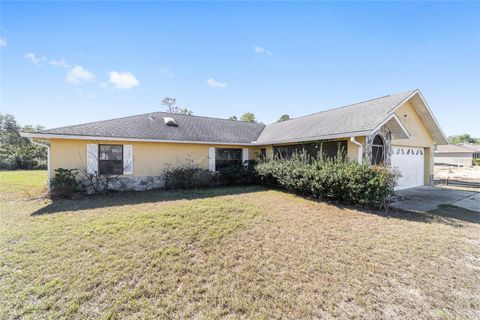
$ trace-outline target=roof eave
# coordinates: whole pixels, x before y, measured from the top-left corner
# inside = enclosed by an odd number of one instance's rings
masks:
[[[389,112],[392,114],[408,101],[410,101],[417,94],[422,103],[427,111],[429,116],[433,121],[436,130],[438,131],[439,135],[434,133],[427,126],[427,128],[431,135],[436,145],[443,145],[448,144],[447,138],[440,126],[438,122],[430,108],[423,95],[419,89],[415,89],[409,96],[402,101],[394,108]]]
[[[316,136],[296,138],[293,139],[277,140],[257,141],[256,144],[258,146],[281,144],[297,143],[324,140],[339,139],[353,137],[364,136],[372,134],[375,131],[369,130],[365,131],[349,132],[344,133],[329,135]]]
[[[80,140],[92,140],[101,142],[104,141],[120,141],[143,142],[168,143],[190,144],[225,145],[248,146],[256,145],[253,141],[248,143],[246,142],[207,141],[183,140],[176,140],[154,139],[131,138],[129,137],[113,137],[97,136],[75,135],[58,134],[40,133],[21,133],[22,137],[32,138],[53,139]]]
[[[379,130],[385,125],[389,128],[392,133],[392,138],[395,139],[407,139],[411,138],[411,134],[409,131],[403,124],[395,113],[389,116],[376,127],[373,131],[373,132],[377,132]]]

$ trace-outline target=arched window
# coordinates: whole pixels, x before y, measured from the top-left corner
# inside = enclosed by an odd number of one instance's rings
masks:
[[[380,135],[376,135],[373,141],[372,146],[372,154],[371,163],[374,165],[379,165],[383,164],[385,151],[384,142],[381,136]]]

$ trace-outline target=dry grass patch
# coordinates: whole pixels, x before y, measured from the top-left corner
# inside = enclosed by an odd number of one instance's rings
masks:
[[[52,203],[48,200],[6,201],[1,204],[0,275],[0,318],[152,318],[195,318],[199,319],[238,318],[333,318],[476,319],[480,317],[480,224],[457,213],[448,216],[449,207],[431,215],[411,214],[393,214],[389,216],[315,202],[278,191],[252,187],[236,187],[196,191],[132,193]]]

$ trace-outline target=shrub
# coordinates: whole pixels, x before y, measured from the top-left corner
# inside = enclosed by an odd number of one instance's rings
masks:
[[[275,159],[257,164],[256,169],[263,183],[279,186],[293,192],[304,195],[309,195],[319,198],[334,200],[343,203],[366,207],[380,207],[385,205],[386,201],[393,193],[398,177],[397,173],[385,167],[368,165],[345,161],[338,157],[334,159],[314,159],[309,157],[304,153],[293,155],[290,159]]]
[[[207,187],[219,186],[238,185],[251,184],[259,180],[255,170],[255,162],[249,161],[247,166],[240,165],[236,166],[225,167],[214,173],[206,169],[200,168],[194,164],[189,164],[183,167],[168,168],[164,170],[165,184],[165,189],[185,189]]]
[[[55,170],[55,177],[51,180],[50,185],[50,196],[55,199],[56,198],[69,198],[79,191],[79,183],[76,177],[78,173],[78,169],[66,169],[60,168]]]
[[[255,169],[256,161],[249,161],[246,165],[231,166],[220,169],[216,175],[217,183],[221,185],[240,185],[253,184],[258,180],[258,176]]]
[[[170,168],[164,170],[165,182],[165,189],[187,189],[192,188],[207,187],[216,185],[216,180],[215,175],[210,172],[209,170],[196,167],[197,166],[190,166],[186,167],[182,167]]]
[[[475,166],[480,166],[480,158],[474,158],[472,161],[472,165]]]

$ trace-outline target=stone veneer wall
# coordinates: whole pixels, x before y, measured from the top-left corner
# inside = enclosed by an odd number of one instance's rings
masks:
[[[366,136],[365,157],[366,162],[369,164],[371,163],[372,155],[372,144],[374,139],[376,135],[380,135],[383,138],[385,151],[384,162],[386,166],[391,166],[391,157],[393,150],[391,146],[391,132],[385,125],[378,130],[371,135]]]
[[[163,188],[165,187],[165,178],[162,176],[121,176],[112,179],[109,184],[109,189],[117,191],[144,191]],[[87,193],[92,193],[94,190],[87,190]]]

